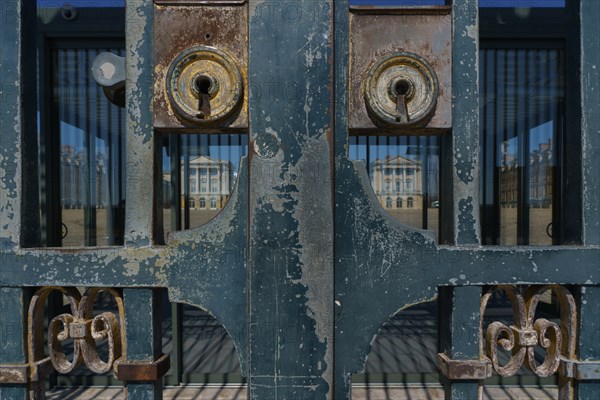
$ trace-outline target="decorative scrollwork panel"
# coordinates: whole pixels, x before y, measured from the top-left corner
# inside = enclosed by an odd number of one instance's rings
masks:
[[[50,362],[53,369],[59,373],[68,374],[78,367],[83,364],[94,373],[101,374],[111,371],[115,372],[115,365],[122,357],[126,347],[125,338],[125,317],[123,300],[120,290],[107,288],[91,288],[86,290],[82,296],[76,288],[46,287],[37,291],[32,298],[28,312],[28,352],[30,363]],[[71,313],[64,313],[52,318],[48,325],[47,336],[44,335],[44,310],[48,295],[54,291],[59,291],[68,301]],[[106,311],[94,316],[94,303],[101,292],[108,293],[115,301],[117,305],[117,313]],[[108,350],[106,360],[101,359],[97,347],[105,342]],[[64,349],[65,344],[73,340],[73,350],[70,359]],[[47,340],[48,347],[48,356],[44,352],[44,345]],[[35,376],[31,376],[32,381],[38,379],[37,370]]]
[[[524,365],[536,375],[540,377],[544,377],[552,375],[558,371],[563,359],[570,360],[575,359],[577,310],[574,297],[567,288],[557,285],[533,286],[528,288],[508,286],[497,286],[485,288],[481,302],[481,353],[486,355],[490,361],[494,370],[500,375],[505,377],[514,375]],[[495,292],[503,292],[511,304],[513,312],[513,324],[509,326],[499,321],[495,321],[489,324],[485,332],[485,341],[483,340],[484,314],[491,298]],[[542,295],[548,291],[554,293],[560,306],[560,325],[545,318],[536,318],[536,311]],[[510,353],[509,359],[503,366],[499,360],[498,347]],[[535,349],[539,346],[544,352],[543,362],[539,363],[536,359]],[[485,342],[485,352],[483,348]]]

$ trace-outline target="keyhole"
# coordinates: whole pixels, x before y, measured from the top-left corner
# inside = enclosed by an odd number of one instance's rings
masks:
[[[394,84],[393,89],[396,95],[396,110],[398,115],[396,117],[396,122],[408,122],[409,118],[407,107],[406,103],[411,89],[411,86],[409,82],[403,79],[400,79]]]
[[[400,80],[395,83],[394,88],[396,95],[406,96],[409,93],[410,89],[410,85],[408,81],[404,80]]]
[[[199,113],[197,115],[198,118],[203,119],[209,118],[211,113],[210,96],[210,91],[212,87],[211,79],[203,75],[200,75],[195,79],[194,84],[198,92],[198,109]]]
[[[205,76],[201,75],[202,76],[198,76],[195,80],[195,85],[200,95],[205,94],[203,95],[208,95],[212,85],[211,79]]]

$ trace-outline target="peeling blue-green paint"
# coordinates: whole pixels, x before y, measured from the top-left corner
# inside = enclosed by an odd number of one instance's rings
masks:
[[[470,196],[459,199],[458,208],[457,243],[465,244],[468,243],[477,243],[478,239],[477,234],[479,228],[477,219],[475,218],[474,211],[473,198]]]
[[[127,3],[126,12],[126,192],[127,200],[125,228],[125,241],[128,246],[139,246],[150,245],[153,239],[152,216],[154,205],[155,190],[151,190],[154,186],[154,144],[152,107],[153,101],[153,71],[152,67],[154,6],[152,1],[133,1]]]
[[[600,244],[600,114],[598,110],[600,102],[600,31],[598,27],[598,21],[600,17],[600,2],[593,0],[580,0],[581,47],[580,51],[581,69],[581,94],[582,176],[583,243],[588,244]]]
[[[22,319],[26,314],[26,303],[25,289],[21,288],[5,288],[0,288],[0,300],[3,310],[8,310],[11,312],[0,312],[0,365],[25,365],[27,360],[26,353],[26,334]],[[14,384],[7,386],[0,386],[0,399],[5,400],[26,400],[28,397],[28,390],[27,385]]]
[[[496,284],[561,284],[582,286],[580,357],[597,361],[598,283],[600,279],[600,254],[598,226],[598,96],[597,1],[582,0],[582,69],[584,218],[585,246],[525,247],[479,247],[478,153],[477,8],[474,0],[455,0],[453,7],[454,33],[454,87],[454,126],[449,164],[452,168],[454,246],[439,246],[431,233],[410,228],[389,217],[375,200],[363,164],[347,160],[348,121],[348,1],[335,1],[335,36],[332,32],[332,2],[298,1],[285,10],[285,3],[250,1],[250,87],[293,83],[294,99],[276,94],[250,98],[250,132],[255,151],[242,163],[237,186],[226,208],[211,222],[203,227],[173,234],[164,246],[153,245],[152,220],[153,197],[151,172],[154,161],[151,103],[152,61],[152,1],[130,2],[127,9],[128,99],[127,128],[128,194],[127,243],[125,247],[73,249],[28,249],[19,247],[24,190],[17,153],[26,158],[28,150],[20,146],[23,136],[19,60],[13,57],[19,45],[19,18],[7,20],[0,43],[0,62],[7,85],[0,88],[3,100],[0,104],[0,195],[0,280],[2,304],[14,304],[0,314],[0,324],[17,322],[17,337],[3,342],[0,364],[24,361],[21,317],[11,310],[23,307],[23,286],[94,286],[125,287],[130,358],[151,360],[157,356],[157,334],[153,288],[167,288],[171,300],[205,308],[227,329],[238,350],[243,373],[249,377],[252,399],[330,399],[350,399],[350,375],[363,369],[372,341],[386,320],[404,308],[434,298],[439,291],[452,293],[451,329],[473,323],[479,313],[474,307],[482,286]],[[450,337],[449,355],[460,358],[477,359],[475,329],[469,338]],[[130,398],[160,398],[158,383],[129,385]],[[451,397],[474,398],[476,385],[469,383],[448,384]],[[597,382],[579,384],[580,398],[598,398]],[[22,398],[22,387],[2,387],[0,398]]]
[[[478,223],[471,223],[479,220],[479,83],[479,46],[478,1],[474,0],[454,0],[452,5],[453,33],[453,47],[452,80],[453,84],[452,115],[453,124],[452,135],[453,178],[452,180],[455,228],[454,239],[455,244],[480,244],[480,228]],[[470,203],[468,207],[464,202]]]
[[[333,301],[332,235],[333,231],[331,172],[332,103],[331,82],[333,75],[331,59],[332,49],[331,2],[298,1],[293,3],[284,3],[250,0],[249,84],[251,88],[274,84],[294,86],[294,99],[285,98],[284,92],[276,91],[273,96],[250,95],[250,135],[258,156],[250,157],[250,255],[249,260],[250,330],[249,335],[250,399],[328,399],[333,388]],[[264,148],[276,149],[263,159]],[[279,146],[271,146],[276,140]],[[314,166],[322,167],[318,172]]]
[[[123,290],[123,298],[126,318],[125,323],[125,332],[127,339],[125,352],[127,362],[132,363],[138,362],[151,363],[158,359],[162,353],[162,321],[160,313],[159,293],[157,289],[147,288],[141,288],[133,289],[129,288]],[[125,386],[125,395],[127,400],[162,399],[162,380],[151,382],[127,382]]]

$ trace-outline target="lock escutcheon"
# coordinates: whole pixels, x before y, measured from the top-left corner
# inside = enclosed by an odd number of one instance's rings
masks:
[[[408,128],[425,126],[432,118],[436,108],[439,89],[437,77],[432,67],[421,57],[416,54],[407,52],[397,52],[386,55],[373,64],[369,70],[363,88],[365,104],[370,117],[376,125],[381,126],[404,127]]]
[[[206,46],[195,46],[180,53],[171,64],[166,77],[167,94],[172,107],[178,116],[190,122],[199,124],[214,122],[224,119],[236,110],[240,104],[243,97],[243,82],[241,74],[233,58],[221,50]]]

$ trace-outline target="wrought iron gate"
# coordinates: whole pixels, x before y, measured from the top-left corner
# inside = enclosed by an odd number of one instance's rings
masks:
[[[559,398],[596,399],[600,394],[600,218],[598,41],[598,1],[580,0],[576,8],[579,24],[575,114],[582,116],[563,157],[571,167],[565,180],[568,207],[562,211],[561,246],[481,246],[479,187],[479,124],[478,9],[476,0],[454,0],[452,5],[417,9],[351,8],[346,0],[278,2],[260,1],[130,0],[126,6],[126,64],[124,68],[126,115],[126,210],[123,246],[72,248],[40,248],[35,101],[35,57],[31,34],[32,2],[13,0],[2,2],[0,137],[0,252],[0,399],[44,398],[44,380],[51,371],[69,373],[80,363],[97,373],[112,371],[124,383],[128,399],[159,398],[170,358],[160,351],[160,292],[167,289],[170,300],[208,309],[227,330],[236,345],[252,399],[350,399],[352,374],[362,370],[373,339],[383,323],[401,309],[439,296],[439,365],[448,399],[476,399],[490,374],[512,375],[524,363],[537,375],[559,374]],[[250,135],[249,156],[242,160],[235,189],[223,211],[205,226],[171,234],[166,244],[156,210],[162,196],[160,132],[168,131],[220,134],[246,130]],[[429,233],[400,224],[383,211],[374,195],[363,164],[348,159],[349,131],[438,135],[442,146],[441,163],[440,241]],[[419,31],[425,23],[433,23],[426,39],[447,35],[448,46],[441,50],[409,49],[385,45],[362,77],[354,73],[362,30],[384,17]],[[491,295],[503,291],[513,306],[514,324],[491,323],[484,332],[482,317]],[[535,317],[541,294],[551,289],[560,304],[560,323]],[[68,300],[70,311],[53,318],[44,332],[44,306],[49,295],[57,290]],[[119,306],[115,313],[94,314],[93,303],[102,291],[110,294]],[[209,29],[203,37],[186,37],[186,26],[199,22]],[[508,364],[499,363],[496,344],[512,352]],[[108,341],[109,359],[99,358],[96,343]],[[75,356],[68,360],[62,345],[71,340]],[[547,351],[541,364],[534,357],[535,345]],[[301,344],[289,342],[291,331]],[[112,72],[120,67],[107,61]]]

